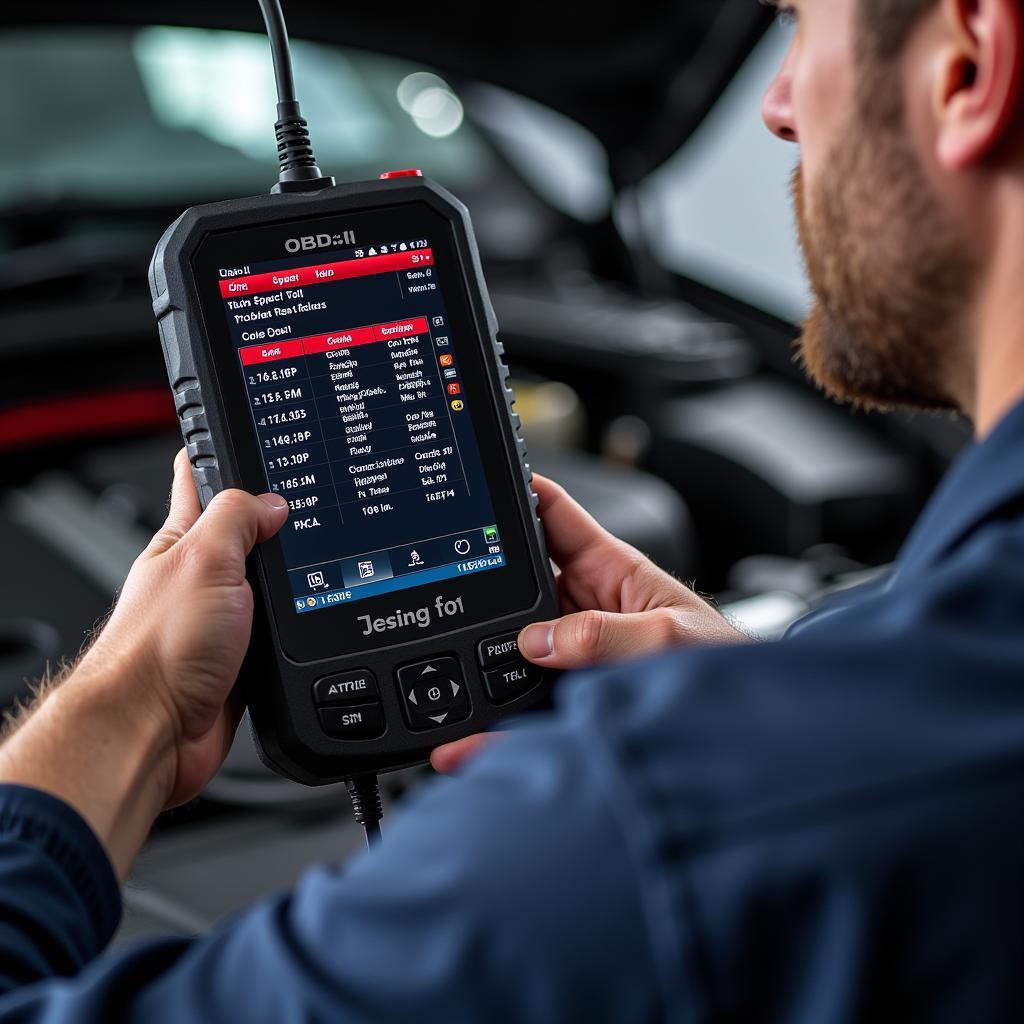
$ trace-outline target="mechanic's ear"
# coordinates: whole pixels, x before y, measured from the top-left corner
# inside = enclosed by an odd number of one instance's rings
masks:
[[[1019,112],[1019,93],[1024,45],[1024,18],[1019,0],[942,0],[941,8],[946,41],[935,63],[933,105],[937,123],[937,156],[940,164],[948,170],[961,170],[985,159],[1014,132]]]

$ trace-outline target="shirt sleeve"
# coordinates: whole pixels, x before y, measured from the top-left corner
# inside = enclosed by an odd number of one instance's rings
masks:
[[[66,1024],[117,1019],[155,1024],[207,1021],[395,1022],[412,1020],[479,1021],[606,1021],[626,1024],[659,1018],[659,987],[635,873],[617,817],[593,769],[594,752],[573,724],[562,715],[546,717],[503,735],[457,779],[440,780],[424,788],[386,827],[383,844],[342,869],[320,867],[305,875],[294,891],[261,903],[203,938],[156,941],[98,960],[75,977],[24,986],[0,1001],[0,1024],[12,1021]],[[87,908],[63,863],[55,860],[50,870],[58,883],[56,932],[81,933],[82,950],[65,967],[78,967],[96,947]]]
[[[121,913],[120,890],[105,850],[84,820],[63,802],[43,792],[20,786],[0,786],[0,994],[34,981],[56,975],[73,975],[107,945],[119,922]]]

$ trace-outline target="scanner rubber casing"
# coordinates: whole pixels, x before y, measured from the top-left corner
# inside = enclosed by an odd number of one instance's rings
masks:
[[[236,424],[234,433],[222,401],[192,261],[202,241],[214,233],[403,204],[425,204],[451,223],[462,287],[467,297],[513,481],[517,507],[537,588],[537,601],[506,616],[440,633],[416,643],[403,642],[351,656],[340,650],[337,657],[308,662],[291,660],[276,642],[268,579],[258,552],[249,559],[246,571],[256,599],[252,639],[238,682],[248,705],[257,751],[266,765],[281,775],[306,785],[321,785],[368,773],[379,773],[424,762],[435,746],[486,729],[504,717],[550,701],[550,673],[536,688],[498,707],[488,701],[477,666],[477,641],[558,615],[555,585],[530,482],[532,477],[496,325],[467,208],[448,191],[425,177],[402,177],[328,187],[318,192],[265,195],[195,207],[184,212],[166,231],[156,247],[148,277],[171,389],[200,502],[204,508],[222,489],[260,485],[241,478],[235,444],[251,444],[248,424]],[[434,655],[459,659],[472,706],[470,718],[424,733],[407,729],[394,676],[396,666]],[[368,668],[378,679],[387,727],[378,739],[340,740],[327,736],[320,727],[310,690],[317,679],[353,668]]]

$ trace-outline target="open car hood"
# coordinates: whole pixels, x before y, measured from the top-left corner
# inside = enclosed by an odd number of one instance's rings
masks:
[[[620,188],[636,183],[675,152],[699,124],[769,24],[772,14],[755,0],[635,0],[630,4],[524,2],[517,5],[470,5],[433,0],[424,3],[330,4],[308,0],[285,0],[289,27],[293,36],[357,47],[424,62],[459,80],[480,80],[502,86],[551,107],[588,128],[606,148],[615,185]],[[0,5],[0,26],[52,24],[160,24],[262,30],[257,0],[106,0],[92,4],[76,0],[38,0]]]

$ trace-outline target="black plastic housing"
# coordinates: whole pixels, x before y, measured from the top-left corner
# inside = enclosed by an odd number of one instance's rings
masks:
[[[555,587],[530,484],[531,474],[490,302],[467,209],[441,186],[418,176],[332,186],[319,192],[275,194],[230,201],[189,209],[169,227],[155,249],[149,280],[168,376],[202,507],[224,488],[265,489],[265,481],[243,478],[236,446],[251,444],[249,423],[232,422],[221,394],[193,261],[202,242],[213,234],[343,213],[424,204],[450,224],[458,266],[451,268],[466,298],[502,440],[502,451],[485,453],[504,461],[513,483],[514,502],[536,588],[536,598],[530,605],[459,628],[351,655],[342,650],[328,659],[301,662],[286,656],[279,641],[268,578],[259,550],[250,560],[248,570],[256,601],[253,637],[239,681],[248,704],[258,751],[266,764],[281,775],[309,785],[327,784],[368,772],[378,773],[424,762],[435,746],[487,728],[499,719],[549,700],[549,680],[501,707],[488,701],[477,666],[477,641],[557,615]],[[470,718],[423,733],[407,729],[394,676],[395,667],[422,659],[448,655],[460,660],[472,708]],[[314,681],[325,676],[355,668],[370,669],[378,678],[387,727],[379,739],[342,741],[322,732],[310,694]]]

